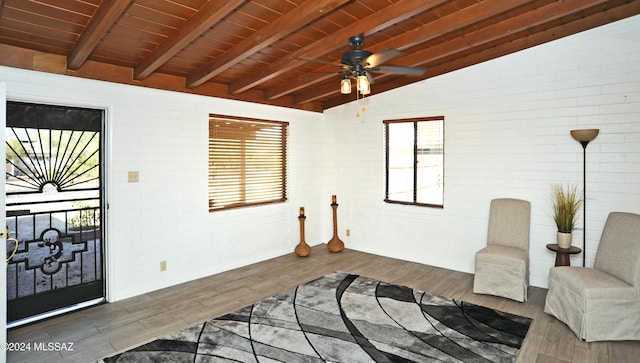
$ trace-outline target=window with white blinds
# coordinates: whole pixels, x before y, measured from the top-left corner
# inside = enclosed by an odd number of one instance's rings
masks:
[[[287,133],[288,123],[284,122],[249,119],[216,115],[210,115],[209,122],[209,173],[208,177],[209,199],[209,212],[233,208],[286,201],[286,165]]]

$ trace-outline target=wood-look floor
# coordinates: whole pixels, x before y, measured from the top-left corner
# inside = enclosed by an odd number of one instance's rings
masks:
[[[405,285],[421,290],[529,317],[534,319],[518,358],[518,362],[604,362],[619,363],[640,361],[640,341],[586,343],[581,341],[562,323],[543,312],[546,289],[530,287],[528,301],[524,303],[472,293],[473,275],[346,249],[339,253],[329,253],[323,244],[314,247],[310,256],[301,258],[292,253],[284,256],[117,302],[97,306],[8,331],[9,342],[73,342],[73,352],[8,352],[8,362],[92,362],[149,341],[156,337],[232,311],[261,299],[337,270],[354,273],[384,281]]]

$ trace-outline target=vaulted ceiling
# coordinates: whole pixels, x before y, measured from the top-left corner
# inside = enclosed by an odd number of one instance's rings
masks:
[[[317,111],[356,100],[356,92],[344,96],[339,90],[342,53],[352,49],[347,40],[354,35],[365,35],[366,41],[362,48],[375,53],[391,48],[402,52],[383,64],[427,68],[423,75],[400,75],[373,72],[372,95],[515,52],[640,13],[640,1],[632,0],[224,0],[0,0],[0,65],[50,72],[127,84]]]

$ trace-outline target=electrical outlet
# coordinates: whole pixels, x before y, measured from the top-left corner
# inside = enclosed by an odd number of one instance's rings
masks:
[[[164,261],[160,261],[160,270],[161,272],[166,271],[167,267],[167,265],[166,260],[162,260]]]
[[[346,229],[346,236],[349,237],[350,235],[350,229]]]
[[[128,182],[139,182],[139,172],[137,171],[129,171],[128,174]]]

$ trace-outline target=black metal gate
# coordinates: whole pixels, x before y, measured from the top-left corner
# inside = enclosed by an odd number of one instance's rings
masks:
[[[9,324],[41,315],[62,312],[87,302],[97,303],[104,300],[103,211],[103,185],[102,158],[104,110],[13,102],[7,102],[6,135],[6,225],[11,236],[19,241],[17,250],[7,265],[7,320]],[[13,246],[7,246],[9,252]]]

